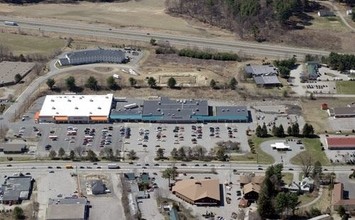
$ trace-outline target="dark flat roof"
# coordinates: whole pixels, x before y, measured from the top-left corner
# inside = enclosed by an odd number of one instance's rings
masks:
[[[254,75],[260,75],[273,74],[277,74],[277,69],[272,65],[259,65],[249,64],[251,65],[246,65],[245,70],[246,73]]]
[[[355,107],[335,107],[337,108],[333,108],[334,112],[335,117],[336,116],[339,115],[337,116],[346,115],[354,115],[355,117]]]
[[[254,80],[257,85],[270,85],[281,84],[281,83],[276,75],[270,75],[266,76],[254,76]]]
[[[162,117],[162,120],[172,119],[176,120],[177,119],[189,120],[193,115],[208,115],[208,104],[206,100],[183,99],[177,100],[172,100],[166,97],[161,97],[161,100],[150,100],[144,101],[143,111],[142,116],[158,116]]]
[[[28,195],[32,185],[32,177],[30,176],[11,176],[13,177],[8,177],[5,181],[3,185],[3,191],[4,189],[3,196],[3,200],[6,201],[15,201],[19,199],[22,192]]]
[[[0,149],[1,149],[5,152],[23,152],[26,147],[26,144],[15,144],[5,143],[0,145]]]

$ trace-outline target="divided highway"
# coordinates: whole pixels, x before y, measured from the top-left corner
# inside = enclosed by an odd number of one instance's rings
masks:
[[[231,51],[243,54],[269,57],[282,58],[292,57],[294,54],[298,57],[303,57],[307,54],[326,56],[331,52],[327,51],[295,47],[290,47],[261,43],[254,43],[242,41],[230,40],[226,40],[215,38],[207,38],[188,36],[167,34],[158,32],[150,33],[125,29],[113,28],[107,25],[79,23],[72,23],[68,21],[42,21],[35,19],[16,18],[4,16],[0,16],[1,26],[5,26],[4,21],[14,21],[19,25],[14,27],[15,28],[35,30],[46,32],[50,32],[61,33],[71,35],[78,35],[98,37],[105,37],[115,39],[123,39],[137,41],[149,42],[151,38],[167,41],[172,45],[179,46],[196,46],[202,48],[207,48],[225,51]]]

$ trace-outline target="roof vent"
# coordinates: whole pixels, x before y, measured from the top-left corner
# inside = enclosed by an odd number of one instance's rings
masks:
[[[69,100],[68,98],[68,102],[71,102],[70,98]]]
[[[55,110],[57,108],[53,107],[52,106],[52,110]]]
[[[51,99],[51,102],[54,102],[54,99]]]
[[[196,181],[195,184],[198,185],[202,185],[202,183],[198,181]]]
[[[159,108],[157,108],[157,111],[161,111],[161,109]]]
[[[224,109],[220,110],[223,112],[226,110]]]
[[[93,102],[93,99],[90,99],[90,102]]]
[[[180,109],[178,107],[177,111],[180,112]]]
[[[56,114],[59,114],[59,112],[56,112]]]
[[[98,108],[99,109],[101,109],[100,105]]]
[[[92,112],[89,112],[89,114],[92,114]]]
[[[199,102],[196,102],[196,105],[199,105]]]
[[[75,98],[75,96],[72,96],[72,98]]]
[[[197,107],[196,111],[198,112],[199,110]]]
[[[78,108],[79,107],[75,107],[76,111]]]
[[[158,102],[158,105],[161,105],[161,102]]]

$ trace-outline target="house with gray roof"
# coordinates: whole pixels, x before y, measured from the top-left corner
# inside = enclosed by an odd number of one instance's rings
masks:
[[[104,194],[106,189],[106,187],[102,180],[95,180],[91,181],[91,186],[92,194],[96,195],[100,194]]]
[[[28,200],[30,197],[32,189],[32,186],[33,180],[31,176],[25,176],[21,175],[19,176],[11,176],[7,178],[1,188],[2,188],[3,193],[2,195],[1,202],[5,204],[17,204],[21,203],[22,200]]]
[[[277,76],[278,72],[277,68],[272,65],[261,65],[247,64],[245,68],[245,72],[248,78],[253,78],[255,82],[258,86],[271,87],[276,86],[280,86],[281,84]]]
[[[70,52],[64,55],[64,57],[60,58],[58,61],[61,66],[76,65],[88,64],[97,63],[125,63],[129,60],[128,59],[125,52],[121,50],[106,49],[98,48],[100,49],[95,49],[76,51]]]
[[[245,67],[245,72],[249,78],[250,77],[265,75],[277,75],[278,73],[277,68],[272,65],[263,65],[247,64]]]
[[[280,86],[281,84],[281,83],[276,75],[261,75],[259,76],[255,76],[253,77],[255,82],[258,86],[263,86],[267,87],[272,86]]]

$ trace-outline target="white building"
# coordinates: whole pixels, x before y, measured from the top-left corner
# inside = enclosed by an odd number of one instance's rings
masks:
[[[36,120],[40,123],[97,123],[108,122],[113,99],[113,94],[109,94],[105,95],[47,95],[40,111],[37,115]]]
[[[286,146],[284,142],[277,142],[274,144],[269,145],[274,149],[278,150],[279,151],[288,151],[290,148],[291,147],[287,145]]]

